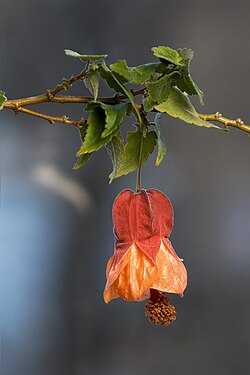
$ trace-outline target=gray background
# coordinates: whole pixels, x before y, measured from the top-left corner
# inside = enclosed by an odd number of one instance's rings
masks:
[[[73,171],[74,155],[80,144],[78,133],[73,127],[57,124],[51,126],[41,120],[22,115],[15,116],[6,110],[0,113],[1,171],[1,207],[0,211],[1,261],[1,374],[6,375],[149,375],[156,371],[164,374],[217,375],[249,374],[248,345],[249,287],[248,283],[249,233],[250,140],[248,135],[234,129],[227,133],[197,128],[166,117],[163,124],[168,151],[165,161],[158,168],[154,167],[155,154],[143,169],[143,188],[153,187],[160,189],[170,197],[175,210],[175,225],[171,240],[177,253],[184,258],[189,275],[189,283],[184,299],[173,297],[179,317],[173,326],[162,328],[149,324],[144,316],[144,304],[116,300],[106,306],[102,299],[106,262],[113,252],[111,210],[114,197],[124,188],[135,188],[135,174],[124,177],[109,185],[107,176],[111,169],[111,164],[104,151],[98,152],[83,170]],[[219,111],[233,118],[241,117],[250,122],[249,92],[250,38],[250,4],[248,0],[131,1],[43,0],[0,0],[1,54],[1,87],[11,99],[39,94],[61,82],[61,78],[81,71],[81,62],[63,55],[64,47],[86,53],[109,53],[109,63],[125,57],[131,66],[154,60],[149,48],[159,45],[193,48],[195,53],[192,69],[193,77],[205,93],[205,108],[200,108],[197,99],[193,101],[200,111],[213,113]],[[61,106],[45,104],[37,108],[52,114],[69,114],[75,119],[81,118],[82,106]],[[87,94],[82,84],[78,83],[71,93]]]

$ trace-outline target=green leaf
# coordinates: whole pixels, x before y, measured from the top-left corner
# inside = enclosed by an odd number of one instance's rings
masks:
[[[84,107],[84,111],[86,112],[90,112],[94,110],[95,108],[100,107],[101,103],[102,102],[96,102],[92,101],[90,102]]]
[[[151,63],[142,65],[135,67],[128,67],[126,61],[124,60],[119,60],[119,61],[115,63],[110,65],[112,71],[117,73],[123,77],[129,82],[133,84],[142,84],[151,77],[151,75],[155,72],[156,66],[157,68],[159,64]]]
[[[84,139],[84,140],[79,150],[76,155],[79,156],[84,155],[82,154],[90,153],[99,149],[110,141],[112,137],[112,135],[108,136],[109,137],[102,138],[101,136],[105,126],[105,118],[106,120],[105,112],[102,108],[98,107],[94,109],[94,110],[89,117],[88,121],[88,125]]]
[[[124,93],[123,87],[120,86],[115,79],[113,74],[112,73],[105,64],[101,64],[98,68],[98,71],[100,75],[107,83],[109,87],[120,93]],[[122,81],[121,82],[122,84]]]
[[[203,99],[203,93],[195,83],[192,79],[190,74],[186,69],[181,72],[181,77],[177,85],[179,87],[181,91],[185,92],[190,95],[198,95],[200,103],[203,105],[204,104]]]
[[[108,68],[104,61],[103,61],[100,67],[99,66],[100,75],[106,80],[109,85],[109,86],[114,88],[115,86],[119,87],[119,90],[114,90],[121,92],[127,96],[131,103],[133,108],[133,111],[136,117],[141,124],[141,117],[135,103],[134,98],[131,92],[126,89],[126,88],[116,75],[108,69]],[[102,76],[103,72],[105,74]]]
[[[87,87],[94,97],[94,101],[96,101],[98,96],[99,86],[99,78],[97,73],[95,69],[88,74],[84,80],[85,86]]]
[[[4,107],[4,103],[7,99],[7,97],[6,97],[4,92],[0,90],[0,109],[1,111]]]
[[[87,126],[82,126],[79,130],[80,137],[82,142],[84,142],[84,140],[87,130]]]
[[[195,83],[192,78],[190,74],[190,64],[193,57],[193,51],[190,49],[179,49],[178,51],[180,55],[183,59],[185,66],[180,69],[180,74],[181,76],[179,80],[177,85],[180,89],[181,91],[185,92],[190,95],[197,95],[199,98],[200,103],[203,105],[203,93]]]
[[[156,81],[152,81],[146,82],[146,87],[148,91],[150,97],[152,102],[153,101],[159,103],[166,101],[170,93],[170,90],[172,86],[176,83],[177,78],[179,78],[179,74],[178,72],[174,72],[172,73],[164,76]]]
[[[64,51],[66,55],[72,57],[79,58],[83,61],[95,61],[104,59],[108,57],[109,56],[105,54],[101,55],[83,55],[68,49],[65,49]]]
[[[121,166],[124,149],[123,139],[120,130],[111,140],[105,147],[111,159],[113,166],[113,170],[111,174],[109,176],[110,180],[110,184],[112,182]]]
[[[81,155],[78,159],[76,163],[73,168],[74,170],[78,170],[80,168],[85,164],[87,163],[87,162],[90,158],[92,154],[93,153],[88,153]]]
[[[188,62],[189,66],[192,59],[193,59],[194,53],[192,49],[182,48],[184,49],[178,49],[177,51],[183,60],[184,61],[184,65],[187,65]]]
[[[152,96],[147,96],[143,98],[143,108],[145,112],[151,112],[153,108],[154,110],[155,105],[157,105],[157,102],[153,101],[151,97]]]
[[[161,115],[162,115],[161,113],[157,113],[154,121],[156,130],[157,138],[158,153],[155,165],[157,166],[160,164],[164,157],[167,151],[165,141],[161,134],[160,123]]]
[[[139,167],[139,162],[141,157],[141,164],[145,163],[151,153],[153,152],[156,141],[156,133],[153,131],[148,132],[144,139],[143,134],[139,127],[136,132],[128,132],[127,137],[127,143],[125,147],[121,163],[115,174],[111,177],[116,178],[134,171]]]
[[[128,107],[128,103],[123,103],[115,105],[109,105],[102,103],[101,102],[101,106],[105,112],[106,116],[105,124],[105,128],[101,136],[103,138],[104,138],[110,135],[115,132],[121,123],[126,112]]]
[[[155,109],[160,112],[164,112],[169,114],[169,115],[180,119],[188,123],[209,128],[221,129],[217,126],[212,124],[201,119],[200,118],[191,103],[187,95],[179,90],[178,88],[172,86],[170,94],[167,101],[155,106]]]
[[[182,57],[180,55],[177,51],[169,47],[161,46],[157,47],[154,47],[151,49],[156,57],[167,61],[178,66],[184,66],[185,64]]]
[[[89,159],[91,157],[91,153],[87,153],[85,154],[80,156],[74,166],[73,169],[77,170],[78,169],[84,165]],[[82,143],[83,143],[86,135],[87,130],[87,126],[84,126],[80,128],[79,132]]]

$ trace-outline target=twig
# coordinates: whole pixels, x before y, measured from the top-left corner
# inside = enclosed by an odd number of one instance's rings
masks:
[[[227,128],[228,127],[234,127],[246,132],[249,134],[250,134],[250,125],[246,125],[242,119],[238,118],[235,120],[230,119],[223,116],[221,113],[218,112],[214,114],[202,114],[200,113],[198,114],[201,119],[205,121],[213,121],[221,123]]]
[[[4,101],[4,107],[14,110],[16,113],[21,112],[47,120],[51,123],[58,122],[72,125],[79,128],[86,122],[86,118],[79,121],[72,121],[67,116],[59,117],[47,115],[36,112],[23,108],[23,107],[36,104],[49,102],[65,104],[70,103],[81,103],[86,104],[93,101],[93,97],[83,96],[75,96],[57,95],[60,91],[67,90],[76,81],[84,79],[87,72],[87,67],[79,74],[75,76],[74,75],[69,79],[63,79],[62,83],[58,85],[52,90],[47,90],[46,94],[25,98]],[[213,121],[218,122],[224,125],[224,127],[234,127],[250,134],[250,125],[246,125],[240,118],[233,120],[225,117],[218,112],[214,114],[206,114],[198,113],[199,117],[205,121]],[[100,102],[107,104],[114,105],[119,103],[128,98],[124,95],[119,95],[117,94],[113,97],[105,97],[96,99]],[[132,95],[135,96],[141,95],[145,96],[147,93],[146,87],[135,91],[131,90]],[[139,110],[143,110],[143,106],[140,104],[136,104]]]
[[[86,104],[92,101],[93,101],[93,97],[83,96],[68,96],[64,95],[58,96],[54,96],[48,97],[45,93],[44,95],[40,95],[26,98],[10,100],[8,100],[4,103],[4,107],[12,109],[26,106],[48,102],[65,104],[68,103],[84,103]],[[103,102],[101,103],[110,104],[115,104],[119,103],[120,100],[123,100],[123,97],[118,97],[104,98],[98,98],[97,100]]]
[[[83,71],[79,74],[75,76],[76,75],[72,75],[70,79],[67,79],[63,78],[63,82],[62,83],[57,85],[53,90],[48,89],[47,92],[48,97],[52,97],[59,93],[59,92],[64,90],[67,91],[72,84],[77,81],[79,80],[83,80],[87,73],[88,65],[88,63]]]
[[[17,108],[19,109],[14,109],[15,113],[17,114],[20,112],[25,113],[29,115],[41,118],[48,121],[51,124],[55,123],[55,122],[73,125],[74,126],[78,128],[81,128],[85,123],[86,125],[87,121],[85,118],[83,118],[79,121],[73,121],[71,120],[66,116],[59,117],[46,115],[41,113],[37,112],[21,107]]]

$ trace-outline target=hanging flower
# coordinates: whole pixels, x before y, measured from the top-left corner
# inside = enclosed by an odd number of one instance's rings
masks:
[[[113,206],[113,214],[115,241],[114,255],[109,259],[106,272],[107,280],[104,292],[104,299],[107,304],[113,299],[120,298],[129,301],[139,301],[150,299],[146,306],[146,314],[153,323],[167,325],[175,319],[175,307],[169,304],[169,300],[164,294],[165,292],[178,294],[182,296],[187,284],[187,273],[182,261],[175,252],[168,238],[173,226],[173,208],[168,198],[160,191],[150,189],[135,193],[130,190],[124,190],[117,197]]]

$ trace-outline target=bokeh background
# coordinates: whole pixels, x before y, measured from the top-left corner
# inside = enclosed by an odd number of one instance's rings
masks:
[[[249,373],[248,331],[249,297],[250,138],[244,133],[233,129],[227,133],[199,128],[165,117],[162,125],[168,148],[166,159],[158,168],[154,167],[155,154],[143,168],[143,188],[159,188],[171,198],[175,211],[175,225],[171,239],[177,253],[184,258],[189,274],[189,284],[183,299],[175,295],[172,299],[178,310],[178,320],[168,329],[151,325],[144,316],[144,304],[116,300],[105,306],[102,298],[106,262],[113,252],[113,240],[111,211],[114,198],[124,188],[135,188],[135,174],[123,177],[109,185],[107,177],[111,170],[111,163],[103,150],[94,155],[84,169],[74,172],[75,153],[81,143],[76,128],[58,124],[51,126],[41,120],[4,110],[0,115],[1,181],[0,237],[1,241],[1,375],[149,375],[153,373],[199,375],[244,375]],[[63,49],[68,48],[84,53],[109,53],[109,63],[125,57],[130,66],[154,60],[150,48],[159,45],[192,48],[195,52],[191,74],[205,93],[205,108],[200,108],[197,99],[193,101],[200,111],[211,113],[219,111],[233,118],[241,117],[250,122],[249,89],[250,44],[250,2],[246,0],[194,0],[184,1],[154,0],[82,1],[72,0],[0,0],[1,55],[0,86],[11,99],[43,93],[73,73],[80,73],[81,61],[64,56]],[[76,120],[82,116],[82,106],[46,104],[37,108],[51,114],[68,114]],[[80,95],[88,93],[80,82],[70,92]],[[102,86],[102,94],[110,93]]]

